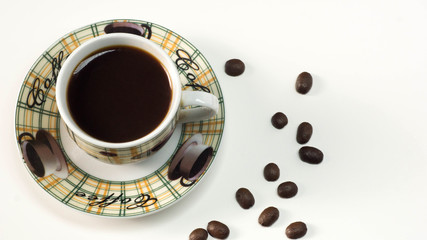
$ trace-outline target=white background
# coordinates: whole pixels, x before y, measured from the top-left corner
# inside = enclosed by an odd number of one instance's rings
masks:
[[[300,220],[307,223],[308,232],[304,239],[318,240],[341,239],[427,239],[427,93],[427,2],[422,0],[370,0],[348,1],[335,0],[191,1],[87,1],[2,1],[0,51],[1,88],[0,147],[1,156],[0,181],[0,239],[187,239],[193,229],[206,226],[213,219],[226,223],[231,231],[229,239],[286,239],[284,231],[289,223]],[[26,74],[39,55],[61,36],[80,27],[99,21],[116,18],[130,18],[150,21],[170,28],[190,41],[205,55],[217,75],[224,94],[226,113],[225,129],[221,145],[214,163],[201,183],[181,201],[167,209],[147,217],[132,219],[111,219],[86,215],[62,204],[45,192],[31,179],[20,158],[14,134],[14,114],[18,92]],[[321,165],[310,165],[300,161],[297,153],[300,146],[295,140],[297,125],[303,121],[312,122],[314,133],[309,145],[318,147],[326,155]],[[239,187],[249,187],[256,199],[255,206],[247,211],[240,208],[233,197]],[[297,94],[294,87],[296,76],[303,71],[309,71],[314,77],[313,89],[306,95]],[[269,228],[259,226],[257,219],[262,210],[270,205],[280,209],[280,219]],[[230,58],[241,58],[246,64],[246,72],[238,77],[229,77],[224,72],[224,63]],[[299,187],[298,195],[291,199],[280,199],[276,193],[277,184],[289,180],[294,181]],[[262,174],[264,165],[273,161],[282,169],[278,182],[266,182]],[[282,131],[271,127],[270,118],[278,110],[288,115],[289,123]]]

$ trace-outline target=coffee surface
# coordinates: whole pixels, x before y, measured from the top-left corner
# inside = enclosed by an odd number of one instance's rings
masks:
[[[127,46],[115,46],[100,50],[90,55],[77,66],[69,82],[67,92],[67,100],[71,115],[75,122],[84,132],[97,139],[108,142],[119,143],[138,139],[152,132],[164,119],[169,109],[172,96],[172,91],[169,77],[163,65],[151,54],[140,49]]]

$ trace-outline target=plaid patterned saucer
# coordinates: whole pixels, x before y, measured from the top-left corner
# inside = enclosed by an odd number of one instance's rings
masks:
[[[93,176],[79,168],[67,154],[61,141],[61,134],[68,134],[60,131],[61,119],[56,105],[55,94],[55,84],[61,65],[68,55],[82,43],[94,37],[105,34],[104,30],[106,26],[114,22],[128,22],[150,28],[150,40],[160,45],[171,57],[176,64],[179,72],[183,89],[210,92],[218,97],[220,105],[217,115],[212,119],[183,125],[178,145],[175,149],[175,153],[186,140],[196,133],[202,133],[204,144],[212,146],[213,150],[213,160],[218,150],[223,132],[225,119],[224,102],[220,86],[211,66],[199,50],[184,38],[172,31],[156,24],[144,21],[119,19],[99,22],[83,27],[65,35],[48,48],[36,61],[27,74],[20,90],[17,103],[15,121],[16,139],[19,143],[19,136],[26,137],[30,135],[35,135],[38,130],[44,129],[53,135],[63,150],[67,161],[69,172],[68,177],[63,179],[53,175],[40,178],[31,172],[22,159],[30,174],[37,184],[57,200],[70,207],[83,212],[95,215],[113,217],[132,217],[143,216],[157,212],[171,205],[189,193],[199,182],[209,168],[194,182],[189,182],[181,178],[171,181],[167,178],[169,164],[173,155],[160,167],[152,173],[133,180],[125,181],[114,181]]]

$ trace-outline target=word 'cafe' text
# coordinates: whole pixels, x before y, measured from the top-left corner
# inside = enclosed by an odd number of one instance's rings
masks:
[[[49,89],[52,85],[56,83],[57,78],[59,71],[61,68],[62,61],[64,60],[64,55],[63,51],[60,51],[57,58],[52,58],[54,59],[50,62],[51,64],[52,71],[51,72],[51,78],[46,78],[43,82],[39,77],[35,78],[31,86],[31,88],[27,96],[26,103],[29,108],[33,108],[35,105],[39,106],[43,104],[46,100],[46,94]]]
[[[201,69],[199,67],[189,54],[189,53],[182,49],[177,49],[176,53],[178,57],[175,62],[177,66],[178,70],[180,70],[185,74],[187,79],[191,83],[184,85],[191,87],[195,90],[202,90],[202,91],[210,93],[211,92],[209,88],[200,84],[194,81],[198,79],[197,78],[193,73],[189,72],[184,72],[189,70],[198,71]]]
[[[123,193],[115,197],[114,198],[114,193],[110,194],[109,196],[100,198],[95,195],[87,195],[83,192],[77,192],[76,191],[75,196],[86,198],[90,201],[89,206],[97,206],[101,208],[106,207],[110,205],[115,203],[126,204],[131,203],[125,208],[128,209],[134,209],[140,207],[142,207],[141,208],[150,206],[156,203],[157,202],[157,198],[152,198],[150,195],[146,194],[142,194],[135,198],[134,199],[125,197],[124,198]]]

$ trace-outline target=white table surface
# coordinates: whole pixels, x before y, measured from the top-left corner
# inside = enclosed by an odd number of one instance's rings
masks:
[[[227,224],[231,231],[229,239],[287,239],[284,233],[287,224],[300,220],[307,223],[308,233],[303,239],[319,240],[324,239],[427,239],[427,199],[427,2],[423,0],[362,0],[356,1],[318,0],[210,1],[89,1],[6,1],[2,3],[0,53],[1,85],[0,149],[2,166],[0,170],[1,194],[0,239],[187,239],[193,229],[206,226],[209,221],[218,220]],[[167,209],[146,217],[130,219],[112,219],[83,214],[62,204],[41,189],[30,176],[20,158],[15,139],[14,114],[18,92],[26,74],[39,55],[61,36],[77,28],[99,21],[118,18],[129,18],[150,21],[174,30],[195,45],[210,62],[219,80],[225,98],[226,120],[224,134],[216,159],[201,183],[181,201]],[[299,160],[297,152],[300,146],[295,140],[297,125],[303,121],[311,122],[315,132],[308,145],[318,147],[326,155],[321,165],[309,165]],[[235,201],[235,191],[241,187],[248,187],[256,197],[256,203],[250,210],[242,210]],[[314,77],[314,86],[306,96],[295,92],[295,78],[303,71],[309,71]],[[259,214],[267,206],[276,206],[280,211],[280,218],[272,227],[261,227],[257,221]],[[246,65],[246,72],[238,77],[226,76],[223,63],[232,58],[242,59]],[[280,199],[276,193],[277,184],[290,180],[299,186],[298,195],[291,199]],[[266,182],[263,177],[263,166],[273,161],[282,169],[278,182]],[[290,123],[279,131],[271,126],[270,119],[277,110],[286,113]]]

